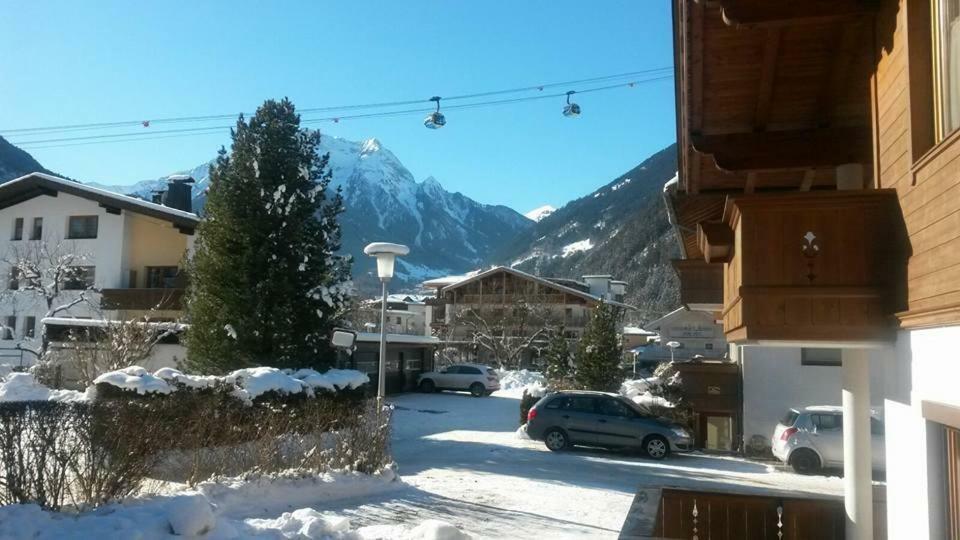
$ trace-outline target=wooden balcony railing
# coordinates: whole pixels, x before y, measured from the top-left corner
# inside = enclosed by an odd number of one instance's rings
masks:
[[[183,310],[183,298],[185,289],[179,288],[118,288],[116,289],[102,289],[101,307],[106,310],[148,310],[152,309],[165,310]]]

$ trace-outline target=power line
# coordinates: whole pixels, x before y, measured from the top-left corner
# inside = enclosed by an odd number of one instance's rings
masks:
[[[67,147],[141,140],[152,140],[202,135],[217,134],[232,129],[232,125],[180,128],[155,131],[89,135],[73,137],[11,141],[24,149],[39,149]],[[389,111],[383,111],[337,116],[329,116],[313,118],[301,118],[301,125],[310,125],[356,119],[377,118],[430,113],[434,108],[417,108]],[[566,92],[553,93],[496,100],[491,100],[445,106],[444,111],[488,107],[564,97]],[[661,75],[644,79],[578,90],[574,94],[585,94],[635,86],[641,84],[671,79],[673,75]]]
[[[240,113],[222,114],[119,121],[35,127],[4,129],[0,131],[3,135],[47,133],[105,129],[155,124],[201,122],[236,118]],[[658,75],[670,73],[673,67],[662,67],[591,78],[506,89],[444,97],[444,102],[490,96],[543,90],[547,88],[585,84],[649,75]],[[300,109],[301,115],[310,113],[385,108],[430,103],[429,99],[410,100],[309,108]]]

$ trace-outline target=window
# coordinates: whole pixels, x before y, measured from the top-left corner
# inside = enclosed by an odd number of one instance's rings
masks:
[[[28,316],[25,318],[24,337],[30,338],[34,338],[35,336],[36,318],[33,316]]]
[[[814,426],[819,430],[831,430],[842,429],[842,416],[837,414],[812,414],[811,419]]]
[[[2,329],[2,340],[10,340],[14,339],[14,335],[16,327],[16,316],[6,316],[4,322],[4,326]]]
[[[479,375],[484,374],[480,370],[474,367],[466,366],[462,366],[458,369],[460,374]]]
[[[933,23],[934,45],[933,57],[934,63],[936,122],[938,136],[942,138],[960,126],[960,49],[960,0],[934,0],[934,19]]]
[[[146,282],[145,286],[148,288],[176,288],[177,284],[177,280],[179,273],[179,268],[175,266],[153,266],[151,267],[146,267]]]
[[[801,366],[841,366],[842,352],[840,349],[819,348],[803,348],[801,351]]]
[[[564,409],[578,412],[595,413],[596,411],[595,398],[588,396],[571,396],[564,405]]]
[[[17,241],[22,240],[23,233],[24,219],[22,218],[15,218],[14,223],[13,232],[11,238],[11,240]]]
[[[63,285],[63,290],[83,290],[88,289],[94,286],[95,278],[95,266],[72,266],[68,268],[68,275]]]
[[[946,538],[960,538],[960,430],[943,425],[944,442],[943,485],[944,503]]]
[[[402,324],[402,321],[400,316],[396,317],[396,324]]]
[[[709,342],[704,345],[705,350],[712,350],[713,348],[713,343],[709,343]]]
[[[70,239],[92,239],[97,238],[98,230],[98,216],[70,216],[68,223],[68,232],[67,237]]]
[[[31,231],[30,240],[39,240],[42,238],[43,228],[43,217],[35,217],[33,220],[33,226]]]
[[[870,423],[871,427],[871,435],[877,436],[885,434],[885,427],[883,422],[877,418],[871,417]]]
[[[793,410],[791,410],[780,420],[780,424],[790,427],[794,426],[794,424],[799,416],[799,413]]]
[[[16,267],[11,267],[8,282],[8,289],[13,290],[17,290],[19,287],[20,269]]]
[[[599,400],[599,409],[601,414],[611,416],[631,418],[637,415],[624,403],[617,399],[609,398]]]

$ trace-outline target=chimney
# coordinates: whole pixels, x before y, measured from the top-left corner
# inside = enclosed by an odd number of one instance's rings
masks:
[[[612,275],[586,275],[582,277],[583,281],[588,285],[589,293],[600,298],[609,299],[610,288],[612,279]]]
[[[161,204],[168,207],[188,212],[192,212],[192,191],[191,186],[194,182],[193,178],[187,175],[173,175],[168,178],[168,183],[167,190],[161,194]]]

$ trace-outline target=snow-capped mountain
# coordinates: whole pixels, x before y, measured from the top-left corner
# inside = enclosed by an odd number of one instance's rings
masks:
[[[524,214],[524,216],[531,220],[535,222],[539,222],[556,211],[556,208],[550,205],[545,205],[534,209]]]
[[[587,274],[608,274],[629,282],[627,301],[640,309],[628,316],[638,320],[651,320],[677,307],[679,301],[677,280],[669,259],[679,257],[677,244],[668,221],[661,188],[676,174],[676,145],[671,145],[646,159],[637,166],[592,192],[567,204],[539,221],[527,232],[520,234],[515,242],[494,257],[498,261],[539,275],[574,278]]]
[[[333,176],[331,187],[342,187],[346,210],[341,219],[343,252],[354,256],[353,274],[355,281],[364,292],[379,291],[373,261],[362,254],[362,248],[372,241],[387,241],[408,244],[411,249],[410,255],[399,260],[393,287],[411,287],[426,279],[452,273],[460,273],[485,264],[492,253],[535,224],[517,212],[505,206],[481,204],[459,193],[447,192],[433,176],[418,183],[400,160],[376,139],[357,142],[333,137],[322,137],[319,153],[330,153],[329,165]],[[193,188],[195,209],[202,208],[209,181],[209,162],[190,170],[176,172],[191,175],[196,181]],[[151,191],[163,189],[166,183],[165,177],[128,186],[100,186],[108,189],[149,198]]]

